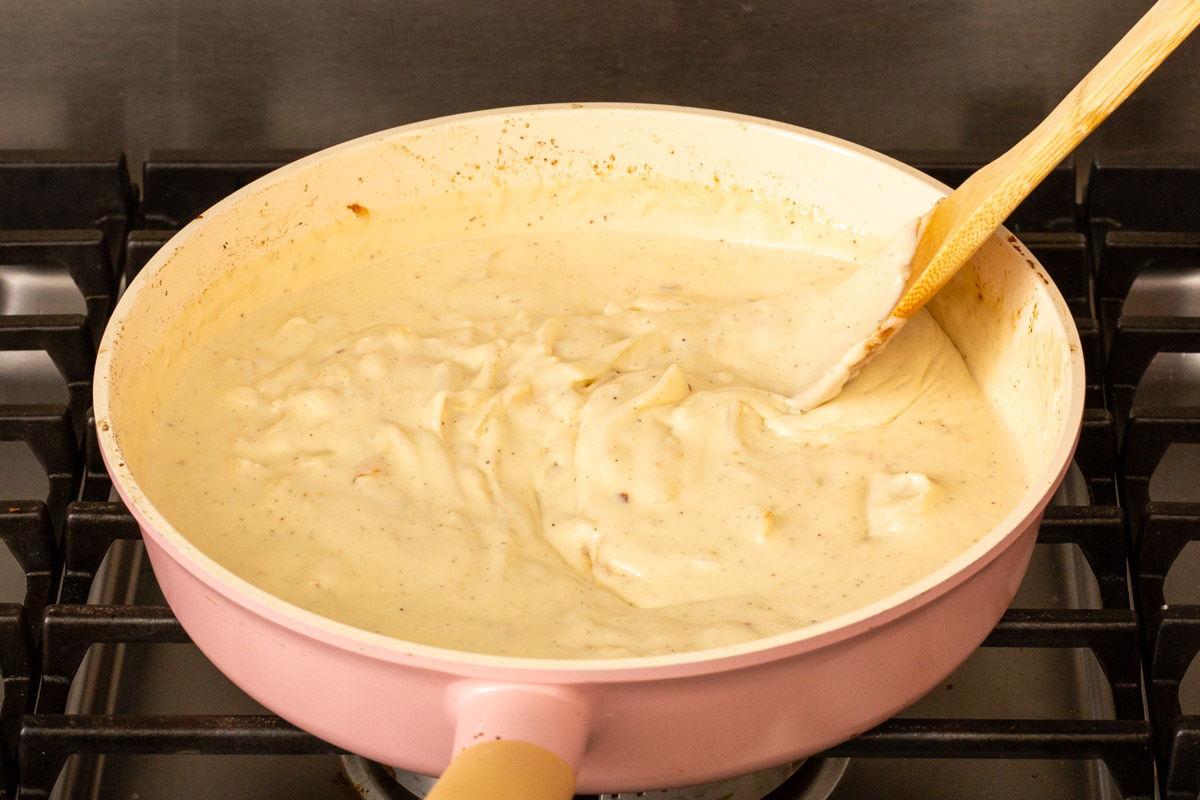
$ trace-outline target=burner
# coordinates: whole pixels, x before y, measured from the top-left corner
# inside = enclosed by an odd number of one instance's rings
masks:
[[[626,792],[588,796],[603,800],[740,800],[827,800],[848,766],[848,758],[811,758],[768,769],[752,774],[706,784],[675,789],[644,792]],[[424,775],[396,770],[356,756],[347,755],[342,758],[347,777],[364,800],[411,800],[424,797],[433,786],[435,779]]]

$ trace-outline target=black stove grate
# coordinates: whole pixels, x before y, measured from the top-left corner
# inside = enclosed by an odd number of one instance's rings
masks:
[[[1136,385],[1158,352],[1200,352],[1194,316],[1123,316],[1123,304],[1139,274],[1162,267],[1199,271],[1200,212],[1192,201],[1200,187],[1200,166],[1185,158],[1172,162],[1102,157],[1091,164],[1085,203],[1076,203],[1077,172],[1067,161],[1009,221],[1063,289],[1082,335],[1088,370],[1088,404],[1077,462],[1084,475],[1093,505],[1050,508],[1039,535],[1041,544],[1076,544],[1094,573],[1101,601],[1099,609],[1010,609],[984,645],[995,648],[1085,648],[1095,655],[1112,691],[1114,719],[894,719],[830,752],[857,758],[952,758],[1096,760],[1104,763],[1124,798],[1149,798],[1158,790],[1169,799],[1200,794],[1200,717],[1180,713],[1179,684],[1200,649],[1200,606],[1163,607],[1162,582],[1186,543],[1200,538],[1200,505],[1149,503],[1150,479],[1171,445],[1200,441],[1200,414],[1195,407],[1135,405]],[[0,666],[5,692],[0,714],[0,789],[7,797],[48,798],[65,762],[72,754],[139,753],[333,754],[340,751],[272,715],[65,714],[68,691],[88,648],[100,643],[179,643],[188,639],[169,609],[161,605],[87,603],[98,568],[115,543],[138,537],[136,523],[119,503],[109,503],[110,483],[96,449],[87,406],[95,343],[118,286],[137,273],[171,233],[217,199],[300,153],[240,154],[230,157],[160,150],[146,159],[139,202],[120,154],[0,153],[0,264],[58,270],[74,281],[84,299],[86,314],[44,314],[31,309],[0,316],[0,350],[39,350],[47,353],[69,387],[66,405],[0,405],[0,438],[24,441],[47,472],[50,487],[45,498],[15,498],[0,507],[0,535],[27,575],[24,602],[0,605]],[[904,159],[954,184],[979,165],[976,160],[908,153]]]
[[[1181,376],[1172,390],[1139,400],[1138,391],[1155,359],[1162,353],[1200,353],[1200,308],[1186,290],[1192,276],[1200,275],[1200,209],[1194,201],[1200,186],[1200,157],[1125,156],[1119,159],[1099,157],[1092,166],[1087,203],[1097,274],[1096,299],[1107,350],[1107,397],[1115,419],[1119,447],[1118,489],[1129,523],[1130,559],[1141,631],[1149,707],[1164,797],[1196,797],[1200,789],[1200,715],[1181,713],[1180,690],[1184,675],[1200,649],[1200,605],[1166,606],[1163,591],[1166,575],[1178,560],[1187,542],[1200,539],[1200,519],[1196,503],[1151,503],[1151,482],[1173,446],[1200,444],[1200,399],[1187,375]],[[1158,294],[1153,308],[1133,307],[1132,294],[1139,279]]]
[[[1083,647],[1092,650],[1109,681],[1117,714],[1117,720],[959,720],[951,719],[893,720],[832,751],[829,755],[865,757],[1098,759],[1104,762],[1126,798],[1152,797],[1149,724],[1144,721],[1140,675],[1137,619],[1128,606],[1128,591],[1124,579],[1123,539],[1122,516],[1114,509],[1052,508],[1039,536],[1040,543],[1077,543],[1099,575],[1110,572],[1104,584],[1121,590],[1105,592],[1117,607],[1104,609],[1009,610],[983,645],[993,647]],[[68,602],[86,596],[101,560],[115,541],[139,537],[134,519],[119,503],[80,503],[70,506],[65,532],[62,604],[49,606],[44,614],[41,681],[38,714],[25,717],[21,743],[22,797],[46,797],[68,755],[116,752],[233,754],[334,753],[342,752],[269,716],[63,715],[67,693],[87,649],[97,643],[162,644],[187,642],[187,636],[166,606],[92,605]]]
[[[51,405],[1,405],[0,410],[0,441],[19,441],[25,443],[45,472],[48,483],[48,490],[44,501],[55,530],[61,531],[67,504],[74,499],[78,491],[81,467],[78,447],[69,411],[66,407]]]
[[[110,263],[115,269],[120,266],[124,238],[131,225],[135,206],[135,193],[129,179],[124,153],[105,151],[0,150],[0,232],[23,232],[23,236],[33,236],[32,232],[71,231],[91,237],[100,234],[106,245]]]

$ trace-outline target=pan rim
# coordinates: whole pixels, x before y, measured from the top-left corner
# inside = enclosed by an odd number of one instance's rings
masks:
[[[1068,339],[1071,381],[1066,421],[1048,462],[1013,509],[1001,521],[958,557],[906,588],[847,613],[813,625],[735,645],[663,655],[586,659],[540,658],[473,653],[417,643],[377,634],[317,615],[278,598],[239,577],[200,551],[170,524],[147,497],[124,459],[111,413],[113,360],[123,324],[135,309],[137,295],[212,217],[295,171],[346,152],[419,131],[499,116],[587,113],[647,115],[677,115],[762,128],[815,145],[884,164],[945,193],[948,188],[907,165],[859,145],[801,127],[750,116],[714,110],[638,103],[567,103],[482,110],[417,122],[362,136],[312,154],[272,172],[219,202],[170,240],[140,273],[113,312],[97,355],[93,393],[100,451],[119,495],[136,518],[145,536],[153,539],[186,570],[227,599],[272,622],[339,649],[351,649],[380,660],[426,666],[463,675],[561,683],[648,680],[671,676],[712,673],[766,662],[831,645],[887,623],[947,593],[1001,555],[1039,517],[1069,467],[1082,423],[1085,384],[1082,353],[1072,315],[1044,269],[1002,227],[995,235],[1019,250],[1043,280],[1046,308]]]

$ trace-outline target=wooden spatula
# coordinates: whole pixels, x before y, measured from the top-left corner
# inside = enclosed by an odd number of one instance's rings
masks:
[[[853,352],[853,356],[831,367],[831,375],[819,392],[799,393],[801,407],[810,407],[829,398],[909,319],[952,277],[1041,180],[1132,92],[1200,22],[1200,0],[1159,0],[1038,126],[1011,149],[969,177],[958,189],[940,201],[922,221],[908,279],[892,310]]]

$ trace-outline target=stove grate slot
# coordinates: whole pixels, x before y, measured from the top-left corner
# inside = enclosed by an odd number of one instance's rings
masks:
[[[1101,320],[1110,339],[1125,308],[1135,316],[1149,312],[1161,316],[1188,316],[1196,310],[1192,306],[1193,294],[1189,289],[1188,273],[1200,263],[1200,234],[1175,231],[1120,230],[1107,232],[1097,243],[1097,298]]]
[[[81,460],[69,411],[65,406],[45,405],[0,405],[0,441],[23,441],[46,472],[49,486],[46,499],[46,505],[56,534],[61,535],[68,503],[74,499],[80,480]]]
[[[1180,154],[1173,156],[1165,154],[1099,153],[1093,157],[1089,173],[1085,210],[1092,232],[1120,229],[1147,231],[1200,231],[1200,209],[1194,200],[1200,192],[1200,155]]]
[[[1039,532],[1038,542],[1046,544],[1073,544],[1078,546],[1096,578],[1103,609],[1129,609],[1129,588],[1127,577],[1125,531],[1125,520],[1121,510],[1114,506],[1051,506],[1047,507]]]
[[[23,800],[41,800],[48,798],[68,757],[72,755],[102,755],[112,753],[159,754],[288,755],[327,755],[345,752],[272,715],[49,715],[41,713],[25,717],[20,735],[19,752],[21,779],[17,797]]]
[[[1145,523],[1139,540],[1135,568],[1138,608],[1142,621],[1150,719],[1156,731],[1156,750],[1167,797],[1177,797],[1186,792],[1193,799],[1200,793],[1200,715],[1184,714],[1180,696],[1181,683],[1200,652],[1200,605],[1167,605],[1164,590],[1170,569],[1190,542],[1200,542],[1200,503],[1155,503],[1147,505]]]
[[[1187,749],[1188,730],[1195,732],[1200,725],[1200,715],[1183,713],[1179,698],[1181,681],[1188,668],[1200,653],[1200,606],[1172,606],[1162,608],[1157,632],[1149,656],[1148,694],[1150,698],[1151,718],[1156,735],[1156,748],[1161,771],[1166,776],[1165,785],[1177,789],[1182,784],[1190,785],[1191,797],[1196,797],[1200,790],[1195,771],[1196,763]]]
[[[132,281],[141,271],[153,255],[174,235],[175,231],[171,230],[134,230],[129,233],[126,242],[126,281]]]
[[[1074,460],[1086,480],[1091,502],[1096,505],[1113,506],[1117,504],[1115,481],[1116,445],[1114,421],[1112,415],[1103,409],[1084,408],[1080,438]]]
[[[1108,372],[1110,405],[1118,422],[1118,438],[1122,441],[1130,418],[1144,402],[1135,405],[1135,393],[1157,355],[1168,353],[1200,353],[1200,317],[1150,317],[1125,315],[1118,319],[1113,333],[1108,363]],[[1194,409],[1200,408],[1198,404],[1187,404]]]
[[[1173,734],[1170,744],[1169,762],[1172,766],[1163,780],[1163,800],[1194,800],[1200,793],[1200,716],[1180,717],[1173,727]]]
[[[10,501],[0,506],[0,538],[16,561],[25,578],[25,594],[21,604],[30,620],[40,620],[45,607],[53,600],[58,581],[59,566],[53,528],[46,505],[39,501]],[[36,627],[31,631],[35,642],[40,639],[41,627]]]
[[[123,153],[106,151],[2,150],[0,154],[0,230],[61,230],[95,228],[103,232],[111,264],[119,268],[124,236],[130,225],[136,200]]]
[[[985,640],[982,646],[1001,647],[1038,647],[1059,648],[1080,647],[1090,649],[1096,657],[1110,685],[1118,719],[1142,719],[1144,715],[1141,687],[1141,665],[1136,656],[1138,649],[1137,617],[1131,609],[1011,609],[1006,612],[997,626]]]
[[[80,441],[85,427],[86,414],[91,404],[92,378],[94,367],[94,352],[91,335],[86,318],[78,315],[0,315],[0,350],[7,352],[41,351],[46,353],[66,383],[71,421],[76,441]],[[32,376],[22,376],[13,383],[37,380]]]
[[[178,150],[152,150],[146,154],[142,174],[143,196],[142,210],[145,227],[153,229],[177,230],[220,200],[258,178],[309,153],[305,150],[276,150],[215,154],[210,151]]]
[[[1191,446],[1200,444],[1200,406],[1194,407],[1136,407],[1131,410],[1122,453],[1121,483],[1122,505],[1129,520],[1129,529],[1133,538],[1131,552],[1138,552],[1140,548],[1139,538],[1143,532],[1151,496],[1151,481],[1172,446]]]
[[[1085,364],[1085,408],[1103,410],[1106,406],[1104,390],[1105,378],[1101,323],[1092,318],[1075,316],[1074,322],[1079,335]]]
[[[74,311],[80,297],[87,318],[92,342],[98,343],[114,303],[116,294],[115,270],[105,236],[100,230],[0,231],[0,285],[4,286],[4,312],[8,314],[38,314]],[[90,342],[83,352],[95,349]]]
[[[133,517],[120,502],[75,502],[68,507],[62,545],[63,557],[63,576],[58,602],[65,604],[83,604],[87,602],[98,570],[114,542],[120,540],[141,540],[140,531]]]
[[[89,648],[94,644],[186,643],[190,640],[169,608],[163,606],[107,605],[52,605],[46,608],[43,623],[41,688],[37,704],[39,713],[63,714],[71,686]]]
[[[112,482],[100,451],[97,437],[94,410],[89,408],[85,418],[85,426],[83,456],[83,472],[79,496],[81,500],[104,502],[114,497]]]
[[[3,738],[3,745],[0,749],[0,791],[8,797],[14,796],[17,775],[16,760],[19,727],[23,715],[32,710],[34,665],[32,639],[25,610],[20,604],[0,603],[0,676],[3,688],[3,699],[0,703],[0,734]]]
[[[1125,800],[1148,800],[1154,796],[1154,782],[1149,723],[1137,720],[943,720],[893,719],[862,735],[827,751],[826,756],[857,758],[914,758],[1099,759],[1105,764]]]

